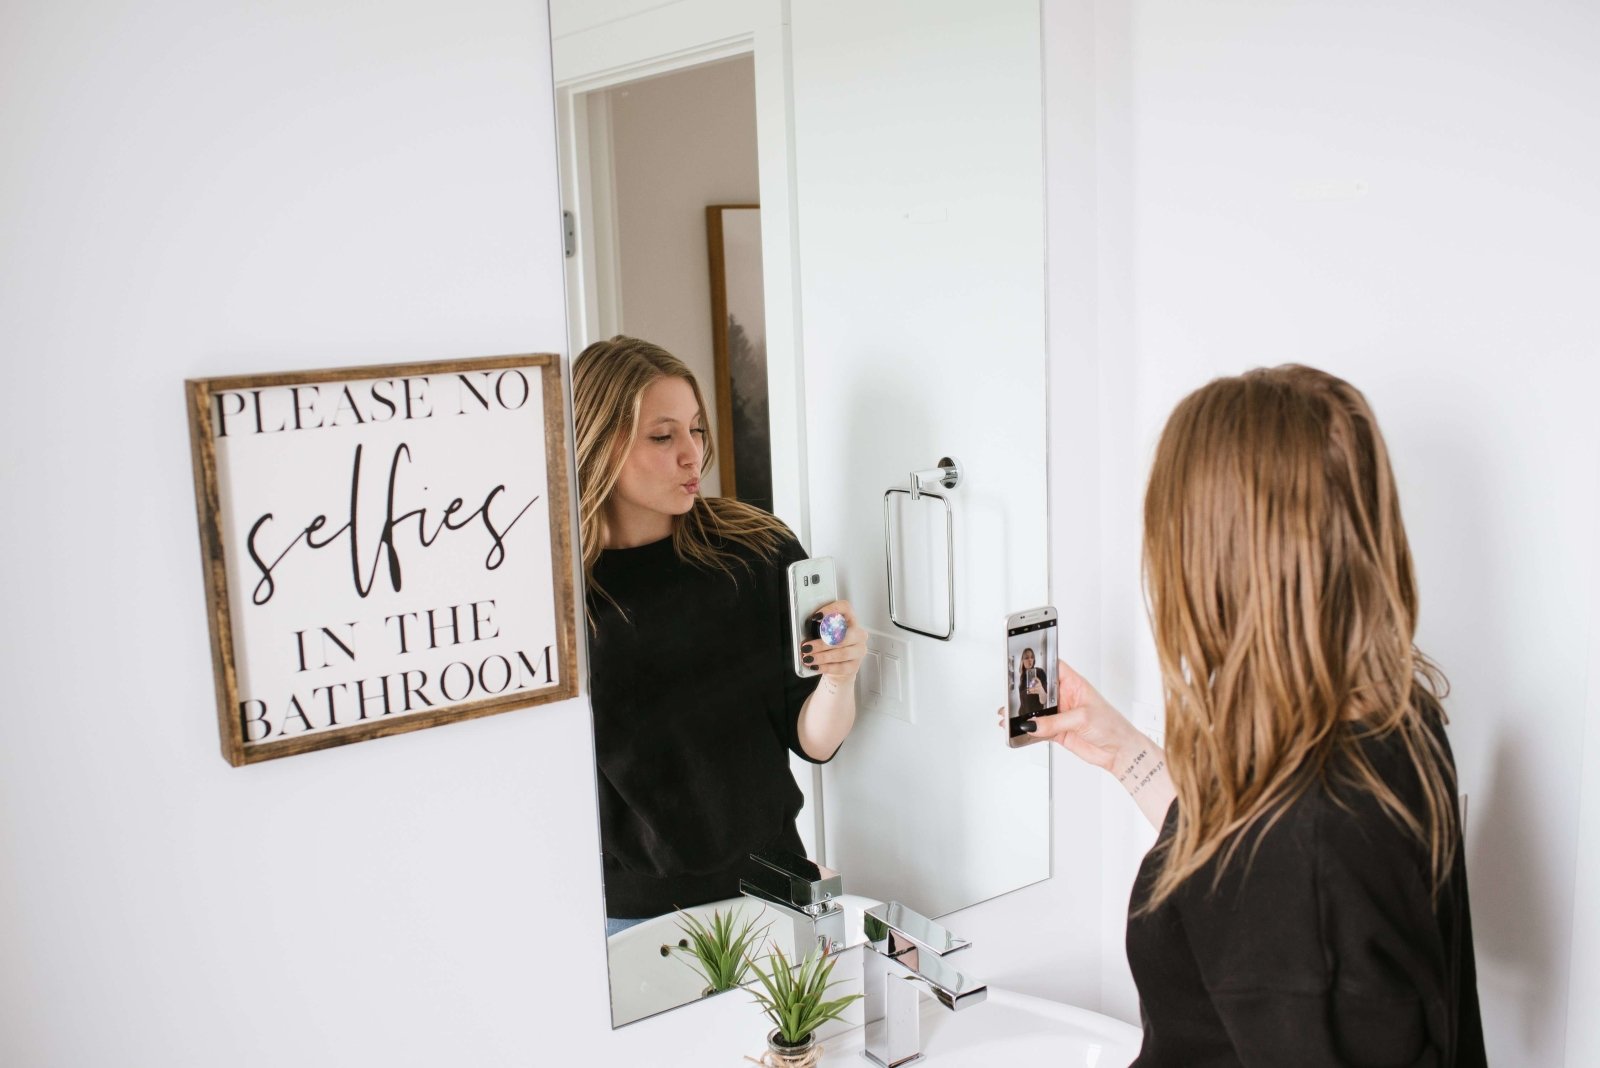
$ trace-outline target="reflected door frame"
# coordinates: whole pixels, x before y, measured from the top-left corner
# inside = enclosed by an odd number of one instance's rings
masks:
[[[574,253],[565,260],[569,359],[595,340],[619,334],[622,320],[615,195],[611,171],[609,107],[601,91],[631,82],[744,55],[754,57],[759,200],[761,212],[774,513],[809,547],[810,537],[796,213],[790,43],[781,0],[682,0],[620,17],[608,17],[598,6],[592,20],[562,19],[574,27],[552,38],[552,55],[562,208],[575,216]],[[826,839],[819,769],[794,758],[792,763],[812,821],[802,821],[800,832],[810,855],[819,860]]]
[[[554,64],[563,209],[573,212],[576,224],[575,254],[566,260],[569,343],[573,356],[593,340],[618,333],[620,294],[609,168],[608,119],[602,97],[589,94],[636,80],[747,54],[754,56],[760,203],[763,209],[762,235],[774,478],[774,511],[808,544],[803,399],[795,231],[788,35],[778,0],[685,0],[556,38]]]

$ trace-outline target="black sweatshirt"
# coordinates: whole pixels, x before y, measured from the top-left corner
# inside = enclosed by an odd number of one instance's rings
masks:
[[[818,680],[799,678],[792,669],[786,566],[806,554],[790,535],[773,561],[731,544],[727,547],[750,565],[735,564],[731,574],[679,560],[670,538],[641,547],[603,552],[594,568],[594,582],[617,603],[593,592],[587,597],[591,620],[590,671],[599,783],[599,802],[607,916],[636,919],[738,895],[738,873],[750,853],[775,846],[803,852],[794,826],[803,798],[788,767],[788,751],[808,759],[796,736],[799,712]]]
[[[1362,791],[1314,787],[1289,807],[1279,822],[1263,834],[1253,860],[1248,839],[1212,893],[1217,860],[1198,871],[1153,913],[1129,916],[1126,949],[1141,998],[1145,1037],[1137,1068],[1237,1066],[1421,1066],[1473,1068],[1487,1064],[1477,994],[1466,872],[1461,852],[1435,903],[1430,895],[1428,854]],[[1376,770],[1414,814],[1422,812],[1420,786],[1396,735],[1377,741],[1369,735],[1363,743]],[[1130,910],[1143,901],[1156,869],[1155,849],[1141,867]],[[1175,833],[1177,803],[1173,803],[1157,845]]]

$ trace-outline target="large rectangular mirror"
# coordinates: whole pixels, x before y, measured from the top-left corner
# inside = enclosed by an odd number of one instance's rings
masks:
[[[789,939],[783,914],[742,895],[729,867],[753,850],[787,847],[839,872],[854,927],[862,901],[896,899],[935,917],[1049,876],[1048,747],[1008,748],[994,714],[1008,694],[1004,616],[1048,600],[1045,397],[1044,190],[1038,0],[677,0],[550,0],[564,205],[569,217],[569,319],[572,353],[622,334],[672,353],[693,376],[704,405],[671,386],[638,409],[660,427],[596,417],[588,478],[607,480],[583,522],[604,524],[612,509],[697,507],[649,498],[650,463],[669,481],[705,441],[716,462],[668,487],[690,498],[734,497],[777,517],[811,557],[831,556],[864,647],[854,681],[854,723],[835,755],[807,751],[805,701],[820,701],[789,666],[784,561],[752,567],[684,561],[681,541],[618,540],[591,562],[590,690],[595,712],[614,1023],[619,1025],[698,998],[708,985],[681,952],[678,907],[703,917],[720,908],[763,917],[768,939]],[[635,407],[621,375],[589,387],[577,369],[581,482],[585,404]],[[909,477],[957,459],[961,483],[912,497]],[[727,697],[733,685],[754,685],[750,699]]]

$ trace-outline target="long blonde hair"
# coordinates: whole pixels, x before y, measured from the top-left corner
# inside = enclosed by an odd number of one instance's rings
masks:
[[[583,575],[593,591],[604,594],[594,583],[593,569],[607,543],[605,505],[617,483],[637,431],[643,392],[660,377],[680,378],[691,386],[706,434],[701,474],[709,470],[715,458],[707,409],[697,381],[688,367],[667,351],[647,341],[620,335],[588,346],[574,362],[574,411],[576,431]],[[674,518],[672,538],[678,555],[687,561],[730,572],[741,557],[726,547],[730,542],[772,559],[789,529],[771,514],[733,499],[696,497],[690,512]]]
[[[1214,381],[1184,398],[1169,419],[1158,447],[1144,505],[1144,578],[1164,684],[1167,758],[1178,801],[1176,831],[1166,844],[1144,908],[1154,908],[1220,852],[1219,878],[1253,827],[1268,828],[1314,783],[1332,781],[1364,790],[1428,852],[1435,892],[1450,869],[1457,840],[1449,765],[1428,719],[1442,719],[1443,674],[1414,646],[1418,599],[1413,566],[1385,444],[1365,397],[1348,382],[1306,366],[1283,366]],[[1359,743],[1365,735],[1398,735],[1422,785],[1423,811],[1412,812],[1374,769]]]

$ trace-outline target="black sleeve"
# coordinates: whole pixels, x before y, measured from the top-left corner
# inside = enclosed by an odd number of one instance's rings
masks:
[[[782,700],[775,710],[774,728],[792,753],[811,763],[827,763],[836,753],[820,760],[808,755],[801,745],[798,735],[798,721],[804,704],[820,683],[820,676],[800,677],[793,669],[793,651],[797,641],[791,626],[788,593],[787,568],[791,563],[808,558],[798,541],[791,536],[785,542],[772,569],[775,579],[771,586],[775,593],[772,600],[778,620],[779,636],[773,669],[782,680]]]
[[[1414,852],[1382,814],[1370,811],[1366,820],[1321,803],[1307,812],[1294,809],[1261,837],[1258,852],[1244,846],[1213,895],[1208,872],[1195,880],[1206,885],[1182,888],[1184,923],[1209,996],[1242,1065],[1369,1068],[1442,1065],[1444,1056],[1435,1025],[1448,978],[1429,932],[1435,931],[1430,893],[1416,868]]]

